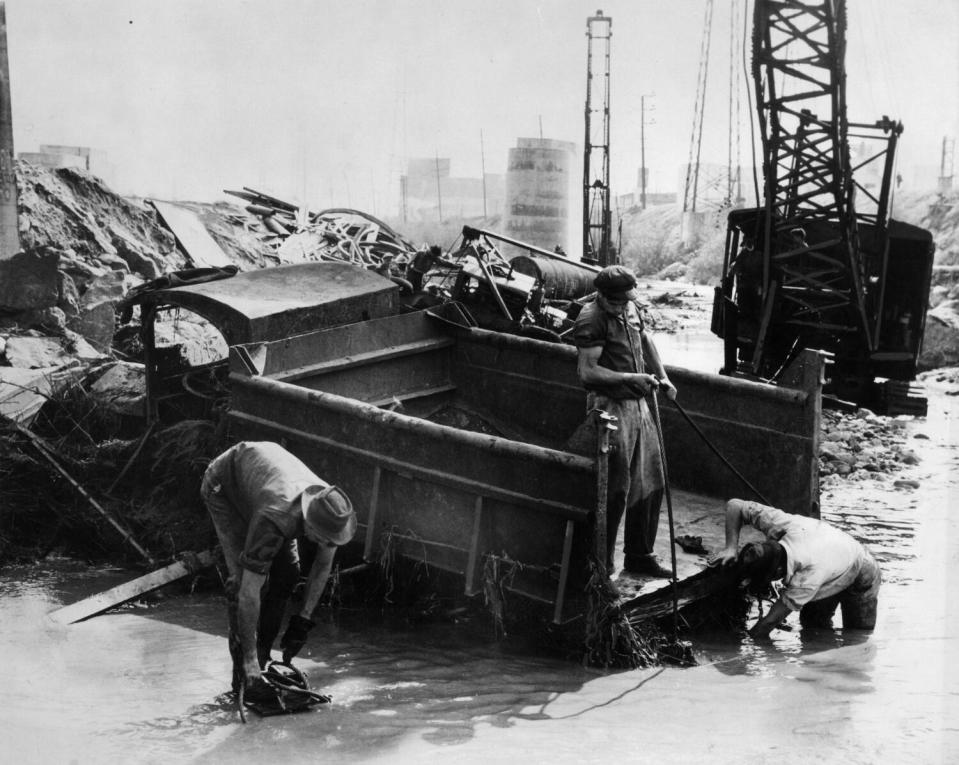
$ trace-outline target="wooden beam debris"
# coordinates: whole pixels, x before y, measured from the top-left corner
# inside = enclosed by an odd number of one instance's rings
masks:
[[[53,448],[37,435],[24,426],[18,423],[13,423],[16,430],[26,437],[45,460],[64,478],[70,483],[73,487],[88,503],[92,507],[118,531],[124,540],[139,553],[150,566],[155,565],[155,561],[148,551],[138,544],[129,530],[112,517],[66,470],[55,457]]]
[[[215,559],[212,549],[193,555],[186,555],[180,560],[135,579],[51,612],[48,617],[61,624],[70,624],[78,622],[135,599],[145,594],[213,565]]]

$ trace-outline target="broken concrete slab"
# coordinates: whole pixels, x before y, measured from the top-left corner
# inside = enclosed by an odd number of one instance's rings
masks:
[[[59,338],[55,337],[40,337],[24,335],[26,336],[12,336],[7,339],[5,353],[8,363],[13,367],[24,369],[45,369],[57,368],[68,364],[74,360]]]
[[[39,336],[32,334],[11,336],[6,339],[5,356],[10,366],[25,369],[57,368],[74,364],[80,361],[96,361],[104,358],[104,354],[100,352],[83,338],[67,330],[62,337]]]
[[[146,412],[145,398],[146,386],[145,368],[142,364],[123,361],[117,361],[108,367],[104,373],[90,386],[89,391],[92,398],[103,408],[124,415],[145,416]]]
[[[20,311],[47,307],[56,305],[58,296],[58,271],[59,253],[53,249],[42,248],[35,250],[18,253],[9,258],[0,261],[0,310],[13,311]]]
[[[0,367],[0,415],[22,424],[29,425],[47,400],[69,384],[79,379],[85,372],[84,367],[75,361],[66,366],[29,369],[14,367]]]
[[[106,351],[111,348],[116,327],[116,315],[113,301],[105,301],[82,306],[79,316],[69,322],[69,327],[74,331],[85,338],[96,348]]]
[[[953,299],[942,302],[928,312],[923,338],[921,354],[918,360],[918,369],[923,370],[959,365],[959,303]]]

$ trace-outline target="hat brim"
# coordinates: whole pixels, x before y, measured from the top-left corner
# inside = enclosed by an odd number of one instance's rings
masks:
[[[632,288],[624,291],[606,291],[600,290],[600,294],[609,301],[616,302],[628,302],[637,300],[639,296],[636,288]]]
[[[357,525],[356,515],[351,506],[346,521],[340,529],[321,528],[312,523],[309,516],[309,511],[314,500],[331,490],[340,491],[332,486],[310,486],[301,493],[300,505],[306,536],[312,541],[327,541],[337,546],[341,546],[351,541],[355,534]],[[348,497],[340,492],[345,499],[349,501]]]

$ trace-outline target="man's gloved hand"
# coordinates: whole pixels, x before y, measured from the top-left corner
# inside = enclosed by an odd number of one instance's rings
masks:
[[[297,655],[303,647],[307,639],[309,632],[313,627],[315,623],[311,620],[296,614],[290,617],[288,626],[281,640],[280,644],[283,651],[283,659],[284,663],[289,663],[293,657]]]
[[[247,673],[244,692],[244,701],[256,703],[270,703],[275,702],[277,696],[276,692],[269,683],[265,680],[260,672],[253,675]]]

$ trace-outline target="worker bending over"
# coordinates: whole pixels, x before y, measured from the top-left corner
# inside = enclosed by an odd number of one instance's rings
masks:
[[[637,301],[635,276],[624,266],[615,265],[604,268],[593,281],[597,291],[593,301],[585,304],[574,323],[573,340],[578,349],[578,376],[587,391],[587,411],[601,410],[617,418],[616,430],[611,431],[607,504],[607,570],[612,571],[619,523],[625,514],[624,572],[669,579],[673,573],[661,565],[653,552],[665,484],[662,456],[656,429],[646,398],[661,386],[670,400],[676,397],[676,389],[669,380]]]
[[[765,637],[793,611],[799,611],[801,625],[811,627],[830,627],[836,607],[841,605],[844,628],[873,629],[876,622],[881,573],[877,562],[863,545],[848,534],[820,520],[787,513],[779,509],[749,501],[730,499],[725,507],[725,549],[707,558],[709,566],[730,566],[736,563],[742,578],[763,589],[773,581],[781,579],[785,586],[778,599],[767,612],[748,632],[752,637]],[[766,541],[749,543],[738,551],[740,531],[744,524],[759,530],[767,537]]]
[[[355,534],[356,518],[349,498],[339,489],[318,478],[303,462],[274,442],[240,442],[213,460],[205,472],[200,493],[212,518],[230,576],[226,585],[230,633],[229,646],[233,664],[233,691],[238,693],[242,683],[246,685],[248,699],[265,690],[261,672],[270,660],[273,643],[278,634],[289,599],[300,578],[298,539],[304,537],[318,547],[299,612],[292,615],[281,641],[284,662],[289,662],[302,648],[313,625],[312,614],[326,586],[337,547],[347,543]]]

